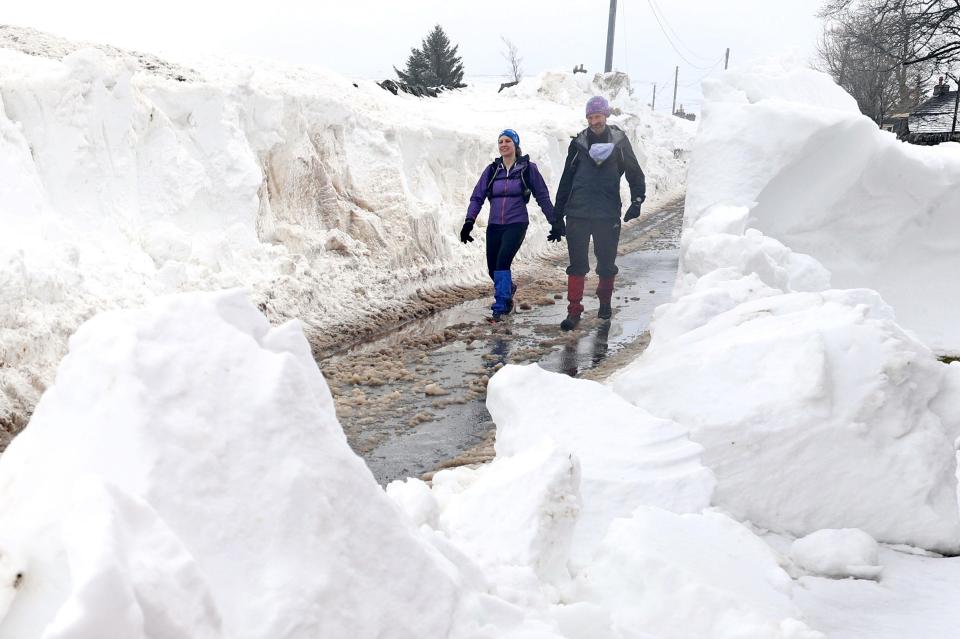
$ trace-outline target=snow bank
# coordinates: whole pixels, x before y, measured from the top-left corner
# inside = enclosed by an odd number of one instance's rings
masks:
[[[442,637],[449,633],[461,599],[458,570],[420,537],[349,448],[335,417],[331,396],[296,322],[273,328],[241,292],[160,297],[145,309],[103,313],[82,326],[27,428],[0,457],[1,574],[9,583],[10,564],[23,576],[0,624],[2,638],[119,636],[277,638],[288,637]]]
[[[312,342],[319,343],[332,334],[356,334],[377,323],[394,322],[424,289],[445,291],[486,281],[483,241],[461,246],[457,236],[475,180],[496,153],[496,133],[510,125],[555,190],[569,137],[584,126],[583,103],[597,88],[591,81],[556,73],[525,81],[503,95],[482,87],[447,93],[434,100],[392,95],[370,82],[353,83],[330,72],[265,63],[192,62],[186,77],[164,66],[152,74],[156,61],[106,48],[80,48],[28,30],[5,29],[0,44],[0,223],[6,231],[0,240],[0,422],[8,432],[22,427],[78,324],[100,310],[135,305],[161,294],[245,285],[273,322],[300,317]],[[647,174],[651,202],[663,201],[681,190],[693,124],[653,113],[617,85],[621,114],[612,119],[628,131]],[[521,270],[547,249],[545,219],[534,209],[531,229],[517,264]]]
[[[852,290],[770,295],[743,302],[704,321],[701,326],[670,340],[655,338],[645,355],[612,378],[613,389],[646,409],[689,427],[692,439],[705,447],[704,460],[719,480],[713,503],[729,509],[737,518],[797,536],[838,525],[861,528],[883,541],[956,551],[960,546],[953,440],[931,405],[941,392],[946,367],[893,321],[891,312],[873,292]],[[700,299],[677,301],[677,313],[687,313]],[[669,322],[673,308],[663,310],[656,321]]]
[[[704,83],[703,124],[692,157],[685,219],[688,225],[696,223],[711,206],[719,203],[750,207],[749,226],[818,261],[830,271],[834,287],[867,287],[878,291],[895,310],[898,321],[938,352],[960,353],[960,306],[948,302],[960,296],[960,283],[954,275],[960,268],[960,146],[951,143],[925,148],[902,143],[860,114],[853,99],[823,74],[807,70],[786,70],[775,67],[730,72]]]
[[[673,302],[656,310],[650,346],[641,358],[610,378],[614,390],[636,405],[688,428],[692,439],[704,447],[703,461],[718,477],[713,503],[759,526],[801,537],[823,528],[859,528],[883,542],[910,544],[952,553],[960,551],[960,516],[957,508],[954,443],[960,424],[955,407],[960,398],[953,369],[938,362],[926,345],[895,321],[894,312],[873,289],[836,290],[834,264],[821,249],[842,244],[865,250],[877,239],[868,233],[861,238],[838,227],[838,220],[866,220],[871,214],[869,202],[849,200],[830,223],[796,208],[797,201],[823,205],[820,194],[837,192],[853,198],[845,156],[823,156],[819,144],[839,144],[855,156],[864,146],[851,145],[844,131],[866,128],[850,99],[818,72],[763,70],[728,74],[711,85],[691,168],[678,279]],[[773,218],[804,226],[816,242],[798,244],[811,254],[796,252],[795,236],[758,223]],[[869,137],[875,147],[900,147],[875,129]],[[925,244],[903,236],[905,250],[925,252]],[[835,189],[814,188],[810,182],[833,184]],[[812,176],[797,170],[800,165],[819,172]],[[848,284],[871,284],[869,277]],[[930,309],[929,297],[917,304]],[[849,255],[858,265],[863,255]]]

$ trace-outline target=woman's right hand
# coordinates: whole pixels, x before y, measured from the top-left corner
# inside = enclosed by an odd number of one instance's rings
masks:
[[[471,234],[474,224],[474,220],[467,219],[465,222],[460,232],[460,241],[465,244],[469,242],[473,242],[475,238],[472,238]]]

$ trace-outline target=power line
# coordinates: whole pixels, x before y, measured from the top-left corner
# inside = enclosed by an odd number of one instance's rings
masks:
[[[653,15],[665,38],[680,58],[689,66],[696,69],[703,70],[712,69],[724,57],[722,56],[710,66],[702,66],[692,62],[681,52],[672,39],[659,15],[654,7],[653,0],[647,0],[647,3]]]
[[[693,57],[698,58],[702,61],[706,62],[708,58],[699,54],[690,47],[683,41],[667,19],[666,15],[660,7],[656,0],[650,0],[653,9],[660,15],[663,24],[673,37],[674,40],[690,53]]]
[[[688,83],[683,84],[679,85],[684,88],[688,88],[699,84],[706,78],[714,73],[719,65],[721,61],[718,61],[704,74],[699,78],[693,81]]]

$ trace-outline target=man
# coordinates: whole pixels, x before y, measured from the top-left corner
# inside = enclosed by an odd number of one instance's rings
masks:
[[[600,303],[598,317],[607,321],[612,315],[611,300],[617,268],[615,263],[620,233],[621,215],[620,179],[625,174],[630,190],[630,205],[622,221],[638,218],[645,195],[645,178],[626,134],[616,126],[606,124],[611,110],[606,99],[595,95],[586,104],[586,117],[589,126],[571,140],[556,197],[555,212],[558,220],[566,219],[566,233],[569,257],[568,276],[568,314],[561,324],[562,330],[572,330],[579,323],[583,310],[582,301],[586,275],[589,271],[588,247],[592,236],[599,280],[596,292]]]

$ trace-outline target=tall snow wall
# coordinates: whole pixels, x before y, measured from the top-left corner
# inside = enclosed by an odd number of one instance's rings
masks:
[[[755,228],[800,253],[811,255],[831,272],[831,285],[838,288],[867,287],[878,291],[894,309],[899,323],[919,336],[931,349],[944,354],[960,354],[960,305],[952,303],[960,294],[960,203],[960,145],[950,143],[928,148],[901,142],[859,112],[853,99],[826,77],[799,70],[786,72],[773,67],[761,71],[727,72],[721,80],[704,82],[707,104],[704,115],[712,124],[703,129],[692,158],[689,179],[694,188],[688,193],[685,224],[691,228],[710,206],[718,203],[751,207],[748,228]]]
[[[411,303],[485,282],[483,239],[463,247],[457,236],[475,180],[495,155],[497,132],[508,126],[519,131],[523,150],[537,162],[553,190],[558,182],[569,136],[584,126],[582,106],[591,93],[605,90],[622,113],[613,119],[628,131],[647,174],[651,202],[673,196],[681,190],[692,124],[654,113],[631,98],[622,81],[598,87],[587,77],[547,72],[499,95],[491,88],[473,88],[432,99],[390,94],[371,82],[355,83],[327,71],[256,62],[242,65],[210,60],[190,69],[105,47],[84,47],[30,30],[0,27],[0,268],[0,442],[21,428],[66,350],[66,339],[87,318],[101,310],[142,304],[158,294],[245,286],[273,322],[298,317],[315,347],[396,320]],[[530,233],[517,262],[521,271],[547,250],[545,218],[533,207]]]
[[[941,302],[958,288],[954,278],[958,257],[940,249],[957,241],[950,233],[960,207],[955,185],[960,178],[960,148],[920,149],[904,145],[856,112],[856,104],[825,75],[809,70],[771,66],[727,73],[707,87],[703,121],[692,155],[678,279],[671,303],[657,308],[646,353],[610,378],[615,391],[655,416],[670,419],[688,429],[692,440],[704,447],[703,461],[718,478],[712,503],[763,528],[800,536],[825,528],[860,528],[881,542],[905,543],[952,554],[960,553],[960,514],[957,507],[956,444],[960,423],[960,363],[942,364],[923,340],[946,348],[958,336],[955,309]],[[903,266],[904,272],[893,274],[891,264]]]

